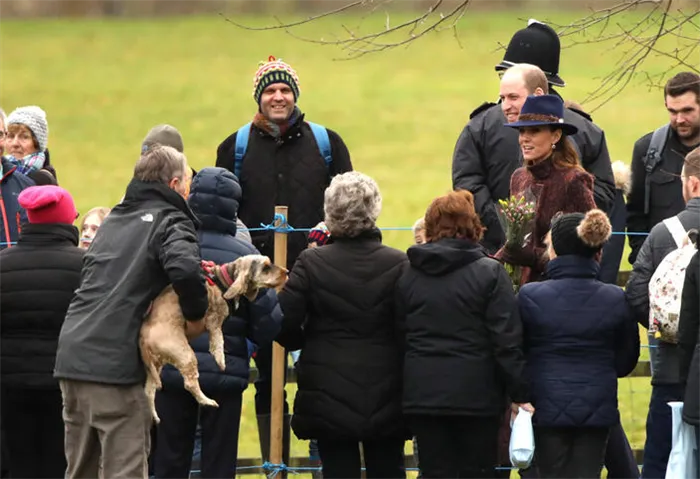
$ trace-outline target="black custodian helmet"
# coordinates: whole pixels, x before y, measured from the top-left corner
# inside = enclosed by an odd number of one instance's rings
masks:
[[[559,37],[556,32],[549,26],[536,20],[530,19],[527,27],[516,32],[511,39],[501,62],[495,67],[495,71],[502,71],[520,63],[526,63],[538,66],[545,74],[550,84],[561,87],[565,86],[565,81],[558,76],[561,49]]]

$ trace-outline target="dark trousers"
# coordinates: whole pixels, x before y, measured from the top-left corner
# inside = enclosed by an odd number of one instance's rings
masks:
[[[19,389],[4,387],[2,393],[2,421],[6,442],[7,453],[11,478],[50,478],[63,477],[66,472],[66,460],[64,448],[64,425],[62,415],[62,398],[60,389],[51,390],[29,389]]]
[[[611,427],[608,439],[608,443],[606,449],[604,463],[608,473],[607,477],[610,479],[627,479],[639,477],[639,468],[632,450],[621,423],[619,422]]]
[[[565,427],[556,428],[544,427],[534,427],[536,449],[535,451],[537,466],[540,478],[599,478],[602,470],[609,428]]]
[[[254,356],[255,364],[258,370],[258,377],[255,382],[256,391],[255,398],[256,415],[270,414],[271,408],[272,369],[272,354],[273,348],[271,344],[258,348]],[[284,391],[284,413],[288,414],[289,406],[288,408],[286,391]],[[286,385],[287,355],[285,351],[284,377],[284,381]]]
[[[639,468],[632,450],[621,423],[619,423],[611,427],[605,452],[604,463],[608,473],[607,477],[610,479],[635,479],[639,477]],[[520,471],[520,476],[527,479],[534,479],[538,478],[538,473],[535,459],[529,468]],[[503,477],[509,477],[509,474]]]
[[[404,463],[404,439],[397,439],[385,438],[372,441],[362,441],[362,445],[367,479],[402,479],[406,478]],[[326,439],[318,439],[318,448],[322,464],[323,479],[360,478],[362,466],[359,447],[360,443],[353,441]]]
[[[440,478],[495,478],[498,447],[498,432],[502,416],[485,417],[469,416],[429,416],[417,415],[410,417],[411,426],[419,444],[419,458],[422,476],[427,479]]]
[[[4,427],[0,426],[0,447],[1,451],[0,462],[0,478],[4,479],[10,477],[9,460],[5,436]]]
[[[661,479],[665,477],[666,469],[672,445],[672,421],[671,410],[667,403],[671,401],[683,401],[680,385],[653,385],[646,425],[646,440],[644,448],[644,455],[642,473],[642,477],[646,479]]]
[[[219,404],[219,408],[203,407],[199,410],[199,405],[188,391],[182,390],[163,390],[156,393],[156,408],[161,421],[158,427],[158,439],[155,454],[155,476],[159,478],[189,478],[198,414],[202,431],[201,471],[200,478],[231,478],[235,476],[236,468],[240,419],[242,400],[240,392],[208,394]]]

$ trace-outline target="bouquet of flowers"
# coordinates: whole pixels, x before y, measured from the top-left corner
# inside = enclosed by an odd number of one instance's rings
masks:
[[[506,241],[505,248],[519,249],[523,247],[530,232],[535,214],[535,203],[526,201],[524,197],[518,197],[512,196],[506,200],[499,200],[501,211],[502,220],[506,234]],[[513,265],[506,262],[504,266],[512,280],[516,291],[519,289],[521,277],[521,266],[517,265]]]

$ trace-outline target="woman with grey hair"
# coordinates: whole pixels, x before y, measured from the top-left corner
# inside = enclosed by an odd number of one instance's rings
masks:
[[[279,299],[284,315],[282,330],[277,340],[289,350],[302,349],[297,365],[298,391],[295,399],[292,428],[299,439],[317,439],[324,478],[359,478],[361,474],[359,443],[362,443],[368,478],[404,478],[403,451],[405,440],[410,437],[405,429],[401,409],[402,373],[402,335],[397,326],[396,284],[407,265],[407,256],[402,252],[383,245],[376,221],[381,209],[382,199],[375,181],[362,173],[350,172],[334,177],[325,194],[325,223],[334,242],[321,248],[310,248],[300,254]]]

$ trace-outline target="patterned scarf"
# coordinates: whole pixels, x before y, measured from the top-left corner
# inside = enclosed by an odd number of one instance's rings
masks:
[[[274,138],[279,138],[285,134],[287,130],[297,122],[302,115],[300,110],[296,105],[293,111],[286,123],[281,125],[270,121],[260,112],[257,112],[253,120],[253,124],[258,128],[266,132]]]
[[[6,158],[9,162],[17,167],[17,171],[23,174],[27,175],[33,171],[37,171],[43,168],[45,161],[45,156],[44,152],[36,152],[28,155],[23,158],[18,159],[9,154]]]

